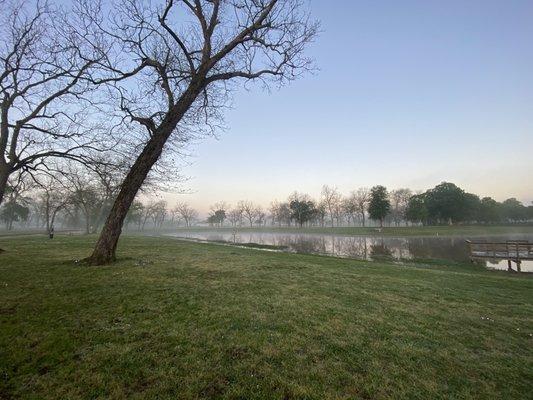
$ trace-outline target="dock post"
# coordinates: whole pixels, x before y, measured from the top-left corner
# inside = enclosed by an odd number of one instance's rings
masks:
[[[512,266],[512,262],[509,258],[508,263],[508,272],[513,272]]]
[[[516,262],[517,266],[517,272],[519,272],[520,274],[521,270],[521,260],[517,260]]]

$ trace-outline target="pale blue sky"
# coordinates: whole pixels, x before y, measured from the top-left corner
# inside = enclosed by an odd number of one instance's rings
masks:
[[[323,32],[309,52],[316,60],[320,71],[315,75],[306,77],[279,91],[263,92],[258,88],[237,93],[232,110],[227,113],[228,130],[220,133],[220,140],[208,139],[195,147],[191,166],[183,171],[192,179],[186,184],[195,194],[167,196],[172,203],[177,199],[188,201],[203,211],[212,203],[222,200],[233,203],[241,199],[250,199],[266,206],[272,199],[283,199],[295,189],[317,197],[323,184],[336,186],[345,193],[360,186],[385,185],[391,189],[401,187],[424,190],[445,180],[454,182],[474,193],[492,196],[499,200],[513,196],[529,203],[533,198],[533,0],[392,1],[314,0],[312,6],[314,16],[321,20]]]

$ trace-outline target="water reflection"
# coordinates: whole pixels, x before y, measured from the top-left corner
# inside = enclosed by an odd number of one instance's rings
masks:
[[[458,261],[469,261],[469,252],[465,242],[466,237],[404,237],[400,238],[386,237],[342,236],[322,234],[310,234],[263,232],[256,232],[234,233],[226,231],[193,231],[189,232],[179,232],[171,236],[208,241],[236,243],[254,243],[279,247],[291,252],[330,255],[370,260],[383,259],[438,259]],[[506,236],[492,236],[483,238],[492,241],[499,241],[523,239],[533,241],[533,235],[510,235]],[[507,270],[507,261],[487,261],[486,265],[491,268]],[[522,263],[522,271],[533,271],[533,262],[527,261]]]

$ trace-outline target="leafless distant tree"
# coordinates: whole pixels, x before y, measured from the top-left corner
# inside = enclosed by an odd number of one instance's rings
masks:
[[[143,213],[141,223],[141,230],[144,230],[147,222],[151,220],[154,228],[160,228],[165,220],[167,212],[167,203],[163,200],[150,200],[143,208]]]
[[[153,210],[155,202],[151,201],[149,203],[145,204],[143,204],[142,213],[140,221],[140,229],[142,232],[145,228],[147,222],[150,218],[153,212]]]
[[[169,213],[171,218],[170,223],[173,227],[175,223],[179,228],[181,220],[179,212],[175,208],[171,209],[167,212]]]
[[[48,174],[45,176],[41,177],[37,180],[38,184],[37,195],[38,197],[37,204],[44,220],[46,225],[46,229],[48,234],[52,232],[57,215],[62,210],[68,205],[71,198],[63,180],[62,175],[56,174],[53,176]]]
[[[18,172],[10,177],[7,188],[7,201],[4,202],[0,208],[0,218],[6,225],[6,229],[9,230],[13,229],[13,222],[26,222],[29,216],[31,201],[29,195],[33,187],[33,182],[26,178],[29,178],[20,172]]]
[[[281,226],[281,220],[280,216],[281,204],[279,201],[275,200],[270,203],[269,210],[271,220],[271,224],[274,225],[279,224],[277,225]]]
[[[269,211],[270,211],[271,217],[273,221],[273,224],[277,223],[279,227],[285,224],[285,225],[290,226],[291,222],[291,211],[288,202],[281,202],[275,201],[271,203]]]
[[[334,215],[337,225],[337,226],[341,226],[342,222],[344,218],[344,209],[343,204],[344,206],[344,199],[343,197],[340,193],[338,199],[335,203],[333,210],[334,211]]]
[[[83,216],[85,223],[85,234],[95,232],[95,226],[98,214],[104,202],[102,194],[97,186],[92,180],[90,175],[84,169],[73,167],[65,176],[66,182],[69,192],[69,204],[79,210]]]
[[[85,220],[85,233],[96,233],[107,216],[117,192],[118,192],[123,170],[113,162],[113,164],[101,163],[91,164],[91,167],[82,166],[77,163],[69,162],[63,162],[61,166],[57,166],[53,169],[61,170],[61,174],[55,173],[56,176],[61,175],[61,180],[64,186],[68,188],[69,196],[69,203],[70,207],[77,207],[83,215]]]
[[[363,228],[365,225],[366,217],[366,213],[368,208],[368,204],[370,200],[370,190],[367,188],[360,188],[356,191],[351,193],[350,197],[353,199],[356,209],[359,214],[361,218]]]
[[[258,206],[256,206],[253,202],[249,201],[240,201],[238,204],[238,208],[243,216],[248,220],[250,227],[253,227],[253,224],[256,219],[257,216],[259,211]]]
[[[89,111],[94,104],[90,94],[95,87],[89,80],[92,68],[97,64],[102,55],[97,42],[90,44],[83,40],[82,25],[72,30],[69,17],[45,1],[31,2],[7,0],[0,5],[0,166],[0,204],[3,199],[9,175],[18,172],[47,171],[49,160],[59,158],[87,161],[87,150],[93,151],[99,148],[97,138],[99,124],[87,118]]]
[[[95,157],[95,161],[87,165],[85,169],[90,174],[92,183],[97,188],[100,200],[99,209],[95,219],[94,233],[103,225],[112,206],[115,198],[120,188],[121,181],[123,180],[128,164],[126,159],[118,155],[112,155],[107,152],[99,154]],[[105,156],[113,157],[113,162],[109,163],[105,161]]]
[[[162,200],[161,200],[157,202],[150,208],[151,213],[150,216],[152,220],[154,228],[160,228],[162,227],[167,215],[167,205],[166,201]]]
[[[395,190],[391,191],[390,195],[391,203],[391,214],[394,222],[396,226],[399,226],[402,220],[406,221],[405,213],[407,209],[408,203],[412,195],[412,190],[405,188]]]
[[[197,211],[190,206],[186,203],[182,202],[178,202],[175,208],[175,209],[179,214],[184,221],[186,227],[190,227],[195,219],[196,219],[198,215]]]
[[[147,134],[141,150],[125,179],[91,257],[87,261],[91,264],[103,264],[114,260],[116,247],[123,223],[131,204],[153,166],[158,161],[167,143],[182,146],[191,139],[191,130],[220,116],[220,111],[237,82],[261,81],[265,86],[270,82],[283,84],[296,78],[313,66],[304,53],[306,46],[317,34],[318,24],[310,20],[302,0],[206,0],[158,1],[126,0],[110,12],[110,22],[102,17],[102,9],[96,1],[80,0],[79,14],[115,42],[108,62],[99,65],[111,75],[95,83],[111,83],[124,115],[144,129]]]
[[[132,204],[128,213],[127,217],[125,221],[126,225],[133,224],[137,225],[137,230],[141,231],[144,216],[145,206],[139,200],[135,200]]]
[[[347,216],[348,222],[352,221],[353,225],[357,224],[356,223],[357,218],[359,215],[359,211],[357,199],[355,192],[351,192],[350,195],[345,198],[342,203],[343,209],[346,216]]]
[[[240,226],[242,222],[242,216],[243,218],[242,212],[239,207],[230,210],[227,215],[228,219],[233,227]]]
[[[261,227],[265,225],[266,221],[266,214],[261,207],[258,206],[256,209],[255,219],[255,223]]]
[[[327,209],[330,219],[332,228],[334,225],[334,220],[337,219],[337,224],[339,219],[338,215],[341,205],[341,196],[337,189],[333,187],[331,187],[324,185],[321,192],[322,199]]]
[[[324,227],[325,225],[326,218],[327,214],[327,207],[324,201],[322,199],[317,205],[316,209],[317,213],[317,220],[321,227]]]

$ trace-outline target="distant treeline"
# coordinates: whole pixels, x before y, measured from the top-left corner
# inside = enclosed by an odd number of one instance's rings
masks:
[[[211,207],[211,212],[205,222],[213,227],[226,225],[237,226],[247,225],[251,227],[268,225],[287,226],[366,226],[369,218],[373,224],[395,226],[414,224],[434,225],[466,223],[470,224],[523,223],[533,220],[533,205],[526,206],[513,197],[500,203],[489,197],[480,197],[465,191],[452,183],[444,182],[423,193],[414,193],[409,189],[400,189],[388,191],[386,187],[379,185],[369,189],[363,188],[353,191],[345,197],[335,188],[324,186],[318,200],[313,199],[308,195],[295,192],[284,202],[273,201],[267,211],[249,201],[242,201],[232,208],[222,201]]]
[[[319,199],[313,199],[308,195],[295,192],[285,201],[273,201],[267,209],[248,201],[240,201],[233,207],[222,201],[213,205],[206,219],[202,219],[194,208],[185,202],[180,202],[171,208],[164,200],[154,200],[145,202],[135,201],[130,209],[125,222],[125,229],[136,230],[171,228],[204,224],[212,226],[252,227],[273,226],[378,226],[464,224],[519,224],[533,221],[533,205],[526,206],[513,197],[500,203],[489,197],[481,198],[465,191],[452,183],[444,182],[423,193],[414,193],[406,188],[389,191],[383,186],[378,185],[369,189],[361,188],[343,196],[336,188],[324,186]],[[100,181],[94,177],[72,174],[68,181],[59,186],[55,180],[48,185],[8,191],[7,201],[0,207],[0,219],[8,230],[19,228],[44,228],[49,231],[56,227],[63,229],[77,229],[89,233],[99,230],[109,211],[118,186],[107,179]]]

